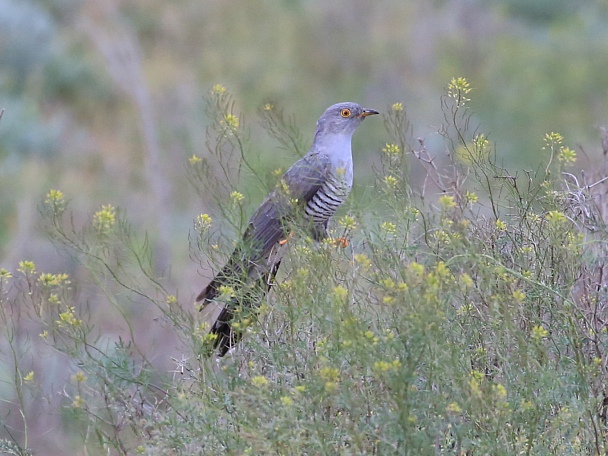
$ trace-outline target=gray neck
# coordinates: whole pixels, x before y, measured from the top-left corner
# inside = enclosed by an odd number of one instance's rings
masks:
[[[332,162],[334,158],[342,160],[347,160],[352,161],[352,151],[351,147],[352,139],[352,133],[330,133],[324,132],[316,135],[311,149],[311,153],[320,153],[328,156]]]

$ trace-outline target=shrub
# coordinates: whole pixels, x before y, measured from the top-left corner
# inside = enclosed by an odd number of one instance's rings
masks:
[[[387,133],[368,204],[352,206],[336,217],[331,234],[350,238],[345,249],[330,242],[316,244],[304,236],[293,243],[275,286],[254,314],[244,314],[237,324],[247,333],[239,347],[220,361],[207,357],[211,343],[207,326],[189,300],[173,295],[153,273],[146,239],[136,239],[123,213],[109,205],[100,208],[85,227],[76,227],[63,194],[51,190],[42,205],[51,238],[87,267],[86,285],[101,291],[127,329],[116,341],[107,337],[67,275],[40,273],[32,262],[23,262],[15,275],[3,269],[0,276],[5,355],[12,352],[12,384],[16,392],[11,410],[19,411],[23,438],[4,442],[22,454],[28,446],[27,424],[33,412],[27,398],[34,397],[37,376],[19,361],[41,340],[67,358],[73,374],[62,389],[62,421],[74,424],[68,435],[81,434],[80,443],[71,445],[89,452],[129,454],[588,454],[606,452],[606,326],[604,262],[606,255],[605,176],[581,183],[566,168],[577,158],[558,133],[544,137],[545,164],[537,170],[514,173],[501,167],[489,139],[471,126],[468,82],[461,78],[452,80],[443,99],[445,156],[432,155],[422,140],[412,144],[406,111],[401,103],[393,104],[384,116]],[[209,97],[214,124],[209,128],[207,146],[215,162],[195,156],[188,161],[189,177],[202,192],[215,184],[218,202],[215,213],[198,216],[192,241],[192,256],[220,267],[244,221],[239,176],[226,161],[241,163],[243,172],[254,172],[244,156],[248,139],[230,97],[222,86],[215,86]],[[169,375],[158,368],[153,347],[138,345],[130,312],[144,304],[172,329],[182,342],[182,352]],[[283,145],[300,139],[294,125],[271,105],[261,111],[271,134]],[[409,184],[410,168],[423,174],[422,185],[415,189]],[[213,183],[218,170],[223,170],[221,186]],[[230,232],[222,228],[221,219],[233,224]],[[23,348],[24,336],[33,345]],[[269,179],[258,178],[263,188]]]

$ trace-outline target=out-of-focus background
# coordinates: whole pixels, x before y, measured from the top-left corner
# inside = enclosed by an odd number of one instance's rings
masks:
[[[170,0],[0,0],[0,142],[0,266],[14,272],[20,260],[33,260],[40,271],[78,273],[78,265],[67,255],[60,254],[39,228],[39,205],[49,189],[61,189],[69,201],[76,224],[91,217],[105,203],[124,209],[137,232],[148,232],[155,245],[160,269],[185,304],[205,285],[200,265],[190,258],[188,238],[195,217],[215,202],[200,196],[185,178],[189,156],[205,156],[205,95],[219,82],[233,93],[240,119],[251,132],[251,155],[262,170],[294,162],[296,153],[281,149],[261,131],[255,112],[269,100],[294,115],[307,145],[311,142],[316,120],[326,107],[338,101],[354,101],[381,111],[395,102],[402,102],[412,123],[413,136],[424,138],[428,147],[437,154],[444,148],[438,131],[443,121],[440,98],[452,77],[464,76],[471,84],[473,120],[495,145],[499,159],[511,169],[530,169],[538,163],[545,132],[560,132],[579,155],[578,166],[591,168],[602,153],[601,132],[608,118],[608,0],[382,0]],[[387,140],[381,120],[372,117],[354,137],[357,185],[364,186],[372,178],[371,167],[379,150]],[[260,203],[257,193],[250,205]]]
[[[440,97],[451,77],[465,75],[472,85],[474,120],[496,145],[499,156],[508,166],[526,168],[535,164],[544,133],[558,130],[569,144],[578,146],[582,167],[593,161],[608,114],[608,5],[605,0],[471,0],[401,1],[237,0],[228,2],[217,0],[0,0],[0,108],[5,109],[0,124],[0,265],[14,271],[19,260],[32,259],[44,269],[66,270],[66,261],[37,229],[38,205],[48,188],[62,189],[78,216],[87,217],[108,202],[125,210],[138,229],[159,237],[166,263],[183,294],[195,293],[201,284],[197,282],[197,265],[189,259],[187,236],[194,216],[206,210],[206,204],[184,178],[188,156],[205,154],[204,136],[206,123],[203,96],[216,82],[225,85],[233,94],[253,133],[253,155],[262,157],[261,168],[274,167],[278,151],[282,163],[288,164],[296,155],[279,149],[265,135],[256,135],[256,109],[269,99],[294,115],[309,145],[316,119],[330,103],[351,99],[381,111],[393,102],[404,102],[416,136],[424,137],[428,145],[442,148],[436,131],[441,123]],[[354,138],[358,183],[364,184],[367,170],[384,138],[381,121],[369,121]]]

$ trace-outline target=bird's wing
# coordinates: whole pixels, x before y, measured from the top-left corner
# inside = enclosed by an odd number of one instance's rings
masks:
[[[278,242],[286,237],[285,224],[289,217],[294,215],[294,206],[306,205],[324,183],[330,168],[329,159],[325,156],[317,154],[309,154],[298,161],[284,174],[274,191],[269,194],[252,216],[241,241],[222,270],[199,295],[195,301],[199,302],[205,300],[209,301],[216,297],[220,286],[245,280],[244,276],[251,269],[264,261]]]
[[[304,157],[298,161],[284,174],[276,188],[264,201],[252,217],[243,238],[245,242],[252,246],[257,246],[262,252],[266,252],[273,247],[275,243],[285,236],[284,225],[289,218],[295,216],[294,207],[302,207],[311,200],[326,180],[330,165],[329,159],[324,155],[312,154]]]

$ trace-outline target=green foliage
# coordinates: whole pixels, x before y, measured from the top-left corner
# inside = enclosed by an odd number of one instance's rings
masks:
[[[585,6],[586,0],[575,2],[564,0],[497,0],[496,3],[503,4],[511,15],[531,21],[543,24],[559,19],[566,19],[577,11]]]
[[[453,78],[441,103],[446,121],[441,129],[449,155],[446,166],[440,166],[421,141],[413,148],[404,105],[393,103],[384,118],[387,134],[374,184],[374,201],[359,214],[352,211],[337,217],[331,235],[349,237],[350,245],[339,247],[332,241],[315,243],[304,235],[293,240],[276,285],[254,313],[243,311],[235,323],[246,335],[232,354],[218,361],[207,357],[213,340],[208,334],[208,324],[188,301],[168,292],[160,279],[153,276],[148,241],[136,238],[122,211],[106,204],[92,214],[88,223],[77,227],[62,191],[50,190],[41,207],[52,239],[86,266],[90,276],[80,279],[101,291],[126,329],[119,338],[110,338],[77,292],[74,277],[43,272],[32,261],[22,261],[16,274],[0,270],[4,354],[12,353],[12,377],[3,380],[16,391],[15,399],[4,398],[20,416],[22,432],[3,444],[15,454],[27,454],[29,422],[35,412],[28,404],[44,374],[30,367],[26,359],[34,353],[20,341],[15,329],[23,318],[29,322],[28,340],[35,346],[45,344],[69,360],[71,374],[62,388],[61,418],[69,427],[74,452],[133,454],[585,454],[606,452],[606,348],[604,259],[608,233],[602,214],[604,176],[582,186],[566,169],[577,157],[557,132],[545,135],[544,164],[535,175],[512,173],[499,165],[488,139],[470,124],[468,80]],[[207,143],[221,164],[222,156],[240,161],[244,175],[254,172],[240,153],[249,141],[240,132],[242,117],[221,85],[213,88],[215,124],[207,130]],[[179,336],[181,351],[168,374],[159,369],[153,347],[141,345],[130,314],[142,305]],[[196,218],[193,256],[210,259],[221,267],[222,252],[232,249],[231,234],[218,235],[221,219],[204,214]],[[272,120],[262,111],[263,123],[283,146],[300,139],[282,113]],[[245,197],[235,189],[245,176],[230,174],[233,189],[217,187],[218,208],[239,206]],[[209,176],[201,159],[192,156],[188,164],[191,180],[202,184]],[[425,171],[427,183],[416,190],[408,185],[408,170],[414,161]],[[236,231],[243,221],[231,219]]]

